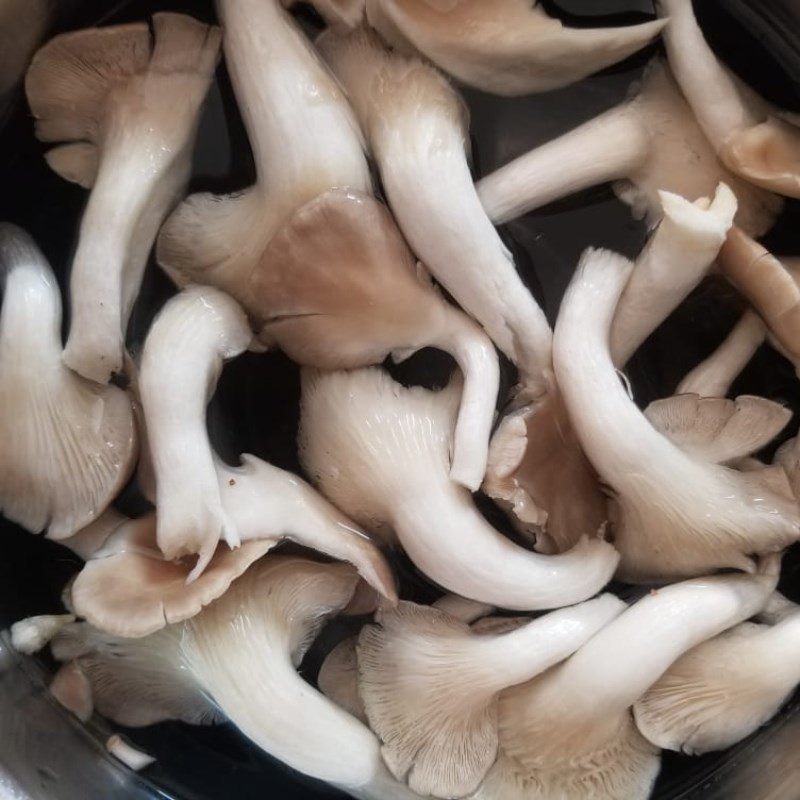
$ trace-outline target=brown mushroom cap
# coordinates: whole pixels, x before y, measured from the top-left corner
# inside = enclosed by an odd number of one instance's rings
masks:
[[[324,368],[351,368],[379,362],[393,349],[425,342],[427,330],[444,325],[443,302],[416,268],[415,261],[387,209],[375,199],[359,192],[335,189],[325,192],[299,208],[273,237],[250,281],[255,306],[259,311],[262,340],[277,342],[292,358],[306,365]]]

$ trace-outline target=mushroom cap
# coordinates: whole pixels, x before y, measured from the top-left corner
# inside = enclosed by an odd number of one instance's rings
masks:
[[[387,209],[372,197],[353,191],[335,189],[325,192],[296,210],[271,240],[257,269],[251,275],[252,306],[262,324],[260,335],[265,343],[277,342],[288,355],[304,365],[330,369],[359,367],[381,362],[391,350],[420,346],[445,324],[444,303],[415,265],[415,260]]]
[[[794,653],[794,649],[782,654],[779,640],[769,642],[770,626],[746,622],[689,651],[672,666],[633,708],[636,724],[643,735],[658,747],[695,755],[726,748],[746,737],[775,714],[793,688],[782,679],[782,662]]]
[[[659,20],[629,27],[580,29],[565,27],[559,20],[549,17],[542,7],[527,0],[367,0],[367,16],[369,21],[392,46],[402,49],[416,48],[440,67],[468,85],[497,94],[510,96],[551,90],[571,83],[625,58],[651,42],[667,22]]]
[[[364,705],[359,692],[358,683],[358,661],[356,648],[358,637],[353,636],[346,639],[339,643],[328,655],[323,663],[317,678],[318,687],[322,693],[338,706],[366,724],[368,723]]]
[[[131,402],[125,392],[114,386],[99,386],[76,375],[61,363],[61,302],[57,283],[41,252],[27,235],[15,226],[4,224],[0,226],[0,264],[5,284],[0,330],[0,452],[4,453],[0,470],[0,505],[6,517],[35,533],[47,528],[48,538],[61,539],[68,538],[99,516],[124,486],[135,464],[137,445]]]
[[[100,551],[94,554],[77,576],[72,587],[72,602],[76,613],[101,630],[122,637],[144,637],[170,624],[191,618],[205,606],[223,594],[235,580],[277,543],[276,539],[252,540],[233,550],[223,544],[219,546],[203,573],[191,583],[186,583],[194,564],[186,562],[165,560],[157,547],[155,513],[141,518],[123,522]]]
[[[789,197],[800,198],[800,130],[777,117],[770,117],[765,121],[731,135],[720,152],[720,158],[729,169],[757,186]]]
[[[72,713],[82,722],[87,723],[92,715],[94,707],[91,682],[77,661],[70,661],[59,668],[49,686],[50,693],[61,705]]]
[[[483,489],[490,497],[509,505],[520,526],[534,535],[537,551],[548,553],[566,552],[584,536],[595,536],[608,518],[606,503],[596,473],[582,451],[557,388],[553,386],[545,398],[524,410],[512,412],[501,421],[491,443],[490,463]]]
[[[713,463],[725,463],[748,456],[766,446],[787,426],[793,412],[778,403],[759,397],[743,395],[733,400],[722,398],[702,398],[695,394],[682,394],[652,402],[644,412],[650,424],[687,453]]]
[[[781,198],[749,183],[729,171],[719,160],[716,153],[695,119],[666,65],[656,59],[647,69],[639,92],[630,105],[630,111],[638,116],[649,132],[651,139],[650,155],[631,176],[629,181],[614,185],[619,198],[631,205],[635,216],[649,215],[650,222],[656,222],[661,209],[660,190],[673,193],[692,201],[705,197],[713,197],[719,183],[723,182],[732,189],[738,201],[735,223],[755,236],[763,235],[772,225],[784,205]]]

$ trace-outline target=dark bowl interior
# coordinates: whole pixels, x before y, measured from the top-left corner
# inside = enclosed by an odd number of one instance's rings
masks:
[[[59,800],[76,797],[173,797],[187,800],[334,797],[339,793],[298,775],[263,754],[228,724],[204,729],[168,723],[126,733],[159,760],[138,779],[95,757],[84,731],[55,708],[41,691],[48,658],[21,660],[0,645],[0,797],[3,769],[18,776],[30,796]],[[579,254],[588,245],[610,247],[632,256],[641,248],[647,232],[605,186],[532,213],[506,226],[502,232],[528,284],[553,320]],[[653,53],[653,49],[562,91],[509,100],[465,90],[472,117],[473,157],[476,177],[621,101]],[[297,367],[279,353],[244,355],[225,368],[207,417],[216,448],[230,460],[246,450],[287,469],[299,470],[295,450],[299,387]],[[19,223],[35,237],[65,286],[86,192],[54,175],[44,162],[24,99],[17,97],[0,130],[0,219]],[[741,76],[779,105],[800,110],[800,8],[791,0],[704,0],[696,9],[711,43]],[[628,372],[638,404],[671,394],[681,377],[723,339],[742,308],[734,292],[711,280],[701,286],[649,340],[632,361]],[[63,548],[2,521],[3,557],[0,561],[0,629],[23,616],[60,610],[60,591],[81,563]],[[223,64],[201,120],[191,190],[238,190],[253,181],[252,157]],[[781,719],[732,750],[698,759],[666,754],[654,798],[709,797],[739,765],[770,749],[771,738],[793,714],[791,702]],[[59,5],[52,31],[147,18],[153,11],[170,9],[213,20],[211,0],[146,0],[118,3],[66,0]],[[800,410],[800,386],[790,364],[764,346],[736,383],[733,392],[761,394]],[[647,0],[547,0],[547,10],[573,25],[637,22],[653,10]],[[135,356],[152,318],[174,288],[152,262],[129,327],[130,342]],[[441,386],[450,368],[449,359],[427,352],[392,372],[402,381]],[[779,253],[800,253],[800,204],[792,201],[765,243]],[[792,599],[800,600],[797,549],[787,555],[781,587]],[[406,596],[429,599],[436,595],[403,563],[398,564]],[[132,486],[118,504],[131,514],[145,507]],[[303,662],[302,673],[313,681],[320,662],[319,647]],[[335,625],[323,633],[323,648],[344,635],[344,627]],[[303,9],[297,15],[310,32],[319,24],[313,12]],[[89,736],[102,737],[110,729],[101,721],[90,726]],[[486,511],[497,525],[505,525],[501,515],[486,503]],[[506,386],[514,380],[512,370],[505,364]],[[98,786],[99,795],[86,794],[88,785]],[[55,726],[69,727],[55,738]]]

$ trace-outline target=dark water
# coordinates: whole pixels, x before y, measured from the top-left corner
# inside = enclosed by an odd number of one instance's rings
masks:
[[[250,745],[229,725],[203,729],[170,723],[132,732],[132,739],[157,756],[158,762],[145,773],[154,790],[188,800],[280,798],[285,800],[339,796],[334,791],[297,776]],[[510,223],[501,233],[516,257],[520,270],[552,321],[579,254],[589,244],[636,255],[647,235],[608,188],[594,189]],[[624,99],[630,83],[638,77],[652,50],[565,90],[506,101],[474,91],[465,92],[472,113],[473,156],[477,178],[536,145],[569,129]],[[232,460],[242,451],[252,452],[282,467],[297,470],[294,442],[297,425],[298,369],[281,354],[247,354],[225,368],[209,410],[209,426],[217,450]],[[18,104],[0,133],[0,217],[27,228],[47,255],[64,284],[86,193],[52,174],[42,158],[43,147],[34,139],[25,103]],[[739,304],[731,291],[703,284],[645,345],[629,366],[636,399],[641,403],[670,394],[685,372],[714,349],[738,317]],[[710,39],[744,76],[782,105],[800,108],[800,67],[787,44],[785,53],[779,45],[792,37],[741,20],[749,5],[735,0],[697,4]],[[59,592],[80,563],[63,549],[3,521],[4,558],[0,559],[0,628],[21,617],[59,609]],[[223,65],[203,114],[190,190],[235,191],[254,181],[251,155]],[[78,28],[101,20],[123,22],[143,18],[156,10],[181,10],[209,20],[214,18],[210,2],[65,3],[70,22],[60,27]],[[696,759],[666,756],[655,798],[697,797],[722,763],[731,763],[748,745],[731,753]],[[761,350],[734,387],[776,399],[800,410],[800,385],[788,364],[766,347]],[[544,4],[573,24],[640,22],[653,7],[647,0],[563,0]],[[129,327],[135,354],[153,316],[173,291],[168,281],[152,263]],[[449,367],[448,360],[422,353],[395,373],[402,380],[442,383]],[[800,252],[800,208],[791,203],[767,241],[780,253]],[[407,596],[429,599],[434,595],[417,580],[410,565],[399,564]],[[789,595],[800,598],[797,554],[789,554],[782,586]],[[313,679],[320,657],[312,650],[303,673]],[[341,638],[345,631],[334,629],[323,634],[324,643]],[[315,17],[301,12],[302,23],[314,29]],[[486,508],[495,523],[503,524],[498,513]],[[135,492],[128,493],[126,502],[136,505]],[[785,74],[797,63],[794,81]]]

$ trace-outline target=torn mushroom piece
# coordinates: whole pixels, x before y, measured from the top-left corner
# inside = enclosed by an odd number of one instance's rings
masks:
[[[370,194],[372,187],[359,126],[343,93],[302,32],[283,9],[280,0],[219,0],[217,7],[224,34],[223,46],[226,62],[253,153],[257,182],[243,191],[221,196],[205,193],[192,195],[170,216],[158,236],[156,260],[179,286],[195,283],[217,286],[233,296],[249,311],[253,311],[249,290],[250,275],[257,267],[268,242],[286,218],[300,206],[332,187],[345,187]]]
[[[66,142],[48,152],[47,161],[58,174],[91,190],[81,224],[79,239],[71,271],[71,323],[63,361],[83,376],[103,384],[123,368],[124,340],[128,321],[159,226],[180,197],[189,178],[192,151],[200,110],[215,69],[220,41],[220,31],[181,14],[160,13],[153,16],[154,43],[145,22],[66,33],[55,37],[36,54],[26,77],[26,91],[36,122],[37,137],[46,142]]]
[[[101,549],[93,554],[73,583],[71,597],[75,612],[96,627],[116,636],[143,637],[170,624],[189,619],[218,597],[256,561],[285,539],[353,564],[365,581],[392,605],[398,600],[390,567],[366,535],[300,478],[247,454],[239,467],[230,467],[216,460],[216,476],[223,507],[242,538],[241,546],[233,550],[221,542],[201,575],[187,584],[192,565],[165,559],[157,547],[155,514],[122,523]]]
[[[295,211],[269,244],[259,269],[252,275],[251,292],[261,321],[260,338],[265,343],[277,342],[292,358],[304,365],[329,369],[361,367],[380,363],[391,353],[401,359],[428,345],[452,353],[464,376],[464,391],[455,435],[451,476],[471,490],[478,490],[486,469],[487,445],[494,416],[499,380],[499,367],[493,345],[474,322],[439,295],[411,254],[388,211],[373,197],[346,190],[330,190]]]
[[[501,535],[481,516],[467,491],[449,479],[448,466],[460,386],[456,379],[440,392],[400,386],[381,370],[372,368],[349,372],[303,371],[299,440],[301,461],[314,482],[331,501],[366,528],[390,536],[392,531],[414,564],[434,582],[465,597],[505,608],[526,610],[558,607],[589,598],[605,585],[615,569],[618,557],[613,547],[599,538],[584,538],[569,553],[548,557],[527,551]]]
[[[235,524],[223,506],[206,425],[206,405],[215,386],[224,361],[242,353],[250,343],[252,335],[246,316],[236,302],[224,293],[208,287],[190,287],[169,300],[151,326],[144,345],[139,382],[140,395],[148,430],[149,449],[156,479],[158,546],[168,560],[195,553],[199,559],[190,577],[198,576],[208,564],[221,538],[234,548],[241,541]]]
[[[594,28],[571,28],[549,16],[540,4],[510,0],[367,0],[367,18],[390,45],[402,49],[414,48],[463,83],[488,92],[508,96],[547,91],[568,85],[627,58],[653,41],[666,23],[662,19],[626,27]]]
[[[356,571],[344,564],[320,564],[301,558],[269,555],[251,568],[223,596],[188,622],[140,639],[121,639],[105,635],[85,624],[68,627],[54,643],[56,658],[75,658],[91,680],[97,710],[120,724],[135,726],[166,719],[180,719],[194,723],[211,722],[227,717],[260,748],[298,771],[368,800],[413,800],[415,795],[392,779],[382,762],[379,742],[363,724],[334,705],[301,678],[296,671],[306,651],[327,619],[348,605],[359,581]]]
[[[737,200],[730,188],[721,182],[713,199],[701,198],[693,203],[680,196],[666,192],[658,192],[664,216],[640,256],[618,304],[611,330],[611,354],[616,367],[622,368],[653,331],[666,319],[700,282],[714,262],[732,225],[737,209]]]
[[[800,681],[800,614],[797,608],[774,625],[746,622],[692,649],[675,662],[634,706],[634,714],[639,731],[649,740],[661,748],[697,755],[732,746],[767,722],[778,711]]]
[[[614,541],[621,554],[619,576],[628,581],[639,582],[701,574],[724,567],[753,570],[752,554],[776,553],[800,537],[800,514],[795,503],[767,486],[762,472],[740,472],[687,453],[656,429],[631,400],[620,381],[610,356],[608,337],[616,306],[634,265],[622,257],[608,251],[588,250],[584,255],[564,299],[556,328],[554,359],[556,375],[576,431],[586,453],[614,495],[612,521]],[[771,425],[775,418],[767,413],[763,418]]]
[[[362,29],[344,37],[329,31],[319,38],[318,46],[346,90],[376,160],[391,209],[412,250],[465,311],[479,321],[496,345],[519,367],[525,384],[543,390],[543,373],[550,366],[551,331],[544,314],[517,274],[512,258],[480,204],[469,169],[466,106],[446,79],[427,63],[386,50],[372,33]]]
[[[728,184],[739,202],[736,223],[755,237],[761,235],[771,228],[783,205],[781,198],[746,182],[732,173],[720,162],[666,67],[657,60],[648,67],[635,97],[571,131],[522,155],[479,181],[476,187],[486,213],[497,223],[506,222],[541,206],[592,186],[612,181],[619,198],[630,205],[635,216],[657,221],[661,217],[660,191],[666,191],[692,200],[712,196],[720,182]]]
[[[136,434],[130,400],[120,388],[93,384],[72,372],[62,363],[61,328],[61,299],[55,277],[41,252],[27,234],[11,224],[0,224],[0,277],[4,285],[2,312],[0,319],[0,477],[0,507],[7,518],[36,533],[46,529],[48,537],[56,540],[68,538],[100,515],[126,483],[136,459]]]
[[[382,755],[392,774],[420,795],[448,798],[463,797],[476,790],[497,756],[497,696],[502,689],[527,681],[570,655],[623,610],[626,604],[609,594],[575,607],[558,610],[504,633],[473,633],[468,625],[435,608],[402,601],[396,610],[378,612],[375,625],[366,626],[359,636],[357,650],[360,693],[371,728],[382,741]]]
[[[737,80],[718,60],[706,41],[695,17],[691,0],[659,0],[656,4],[661,16],[669,16],[669,22],[664,31],[664,39],[670,66],[701,127],[728,169],[753,183],[780,194],[800,199],[800,130],[780,117],[779,113]]]
[[[659,769],[659,751],[637,731],[630,708],[678,657],[694,646],[753,615],[761,608],[778,580],[779,558],[765,559],[756,575],[730,574],[686,581],[651,592],[609,623],[563,663],[528,682],[502,691],[498,706],[499,757],[474,796],[475,800],[492,800],[523,797],[532,800],[569,800],[583,796],[602,800],[646,800]]]

